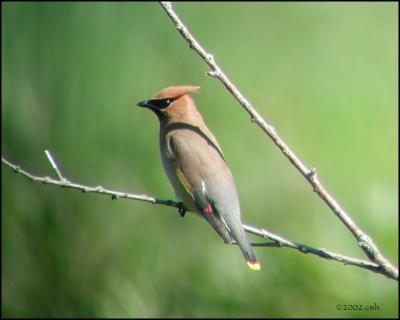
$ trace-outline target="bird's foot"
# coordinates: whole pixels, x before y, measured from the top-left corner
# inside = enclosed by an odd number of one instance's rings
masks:
[[[185,207],[181,201],[180,203],[179,201],[178,212],[182,218],[184,217],[187,211],[186,207]]]

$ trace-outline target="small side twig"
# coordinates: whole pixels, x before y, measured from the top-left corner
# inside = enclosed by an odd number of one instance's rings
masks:
[[[398,270],[383,256],[374,242],[353,220],[349,215],[327,191],[323,186],[317,177],[316,170],[307,168],[299,158],[276,132],[274,127],[268,123],[258,112],[252,104],[248,101],[234,84],[230,80],[215,61],[214,56],[206,51],[188,29],[174,10],[173,10],[171,2],[160,2],[160,4],[176,28],[179,33],[188,44],[190,48],[196,52],[211,69],[207,74],[219,80],[246,111],[250,116],[251,121],[255,123],[266,134],[310,184],[315,192],[328,206],[353,235],[356,239],[360,248],[361,248],[371,261],[381,266],[384,273],[391,278],[398,279]]]
[[[94,193],[106,195],[111,196],[112,200],[119,199],[125,199],[138,200],[148,202],[155,204],[162,204],[172,206],[178,208],[180,203],[173,203],[169,201],[160,200],[146,195],[130,194],[132,193],[121,192],[108,189],[101,186],[90,186],[72,182],[62,177],[58,180],[51,178],[48,176],[36,176],[20,168],[19,166],[12,163],[2,157],[2,163],[13,169],[17,173],[27,178],[32,181],[39,182],[46,184],[53,185],[75,189],[81,190],[84,193]]]
[[[243,224],[245,231],[254,235],[273,242],[259,243],[252,243],[253,246],[275,247],[280,248],[285,247],[293,249],[304,254],[311,254],[321,258],[338,262],[347,265],[351,265],[378,273],[389,277],[395,279],[384,272],[380,265],[366,261],[361,260],[330,252],[323,249],[314,248],[310,246],[293,242],[273,233],[261,228]],[[37,182],[80,190],[85,193],[89,192],[111,196],[112,200],[121,199],[137,200],[176,208],[180,210],[185,210],[182,203],[169,200],[162,200],[143,194],[141,195],[107,189],[101,186],[90,186],[72,182],[64,178],[54,160],[53,163],[60,173],[58,181],[47,176],[43,177],[34,175],[20,168],[20,166],[14,164],[2,157],[2,163],[13,169],[17,173],[27,178],[32,181]],[[49,152],[46,152],[46,156],[50,159],[53,159]]]
[[[52,167],[55,171],[60,180],[66,180],[61,173],[56,163],[51,154],[48,150],[45,150],[45,153]]]

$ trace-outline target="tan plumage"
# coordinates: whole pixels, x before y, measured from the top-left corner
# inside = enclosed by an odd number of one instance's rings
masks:
[[[139,106],[146,107],[155,112],[160,122],[160,151],[165,171],[175,191],[177,197],[189,211],[193,212],[205,218],[208,222],[226,243],[237,242],[250,268],[254,270],[259,270],[260,266],[256,260],[252,249],[247,239],[241,223],[239,202],[233,177],[226,163],[220,147],[216,139],[205,123],[194,102],[189,94],[198,90],[200,87],[188,85],[169,87],[160,91],[151,99],[140,102]]]

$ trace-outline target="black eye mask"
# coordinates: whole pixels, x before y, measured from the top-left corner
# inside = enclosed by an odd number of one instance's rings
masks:
[[[166,98],[162,99],[151,99],[142,101],[137,104],[138,106],[145,107],[162,110],[163,109],[167,108],[176,98]]]

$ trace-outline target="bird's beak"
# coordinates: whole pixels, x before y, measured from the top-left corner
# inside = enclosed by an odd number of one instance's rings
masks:
[[[149,101],[150,100],[144,100],[139,102],[138,101],[137,106],[144,107],[148,107],[150,106]]]

